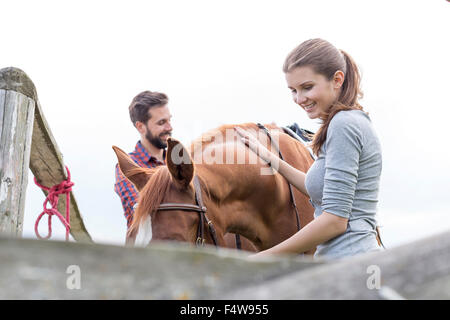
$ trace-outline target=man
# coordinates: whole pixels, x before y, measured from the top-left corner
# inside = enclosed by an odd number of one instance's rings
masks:
[[[133,124],[138,131],[141,138],[137,143],[134,151],[129,154],[136,164],[142,167],[152,168],[161,165],[165,165],[165,160],[167,140],[172,134],[171,115],[168,106],[168,98],[164,93],[145,91],[137,95],[132,101],[129,107],[130,118]],[[125,178],[116,164],[115,174],[116,180],[114,188],[115,192],[119,195],[123,206],[125,217],[127,221],[127,230],[130,226],[133,218],[135,204],[136,204],[138,193],[133,184]],[[134,242],[135,235],[126,236],[126,245]]]

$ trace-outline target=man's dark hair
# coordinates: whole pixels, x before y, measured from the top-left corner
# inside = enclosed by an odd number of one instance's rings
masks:
[[[134,97],[129,107],[130,118],[134,126],[136,126],[136,122],[139,121],[145,123],[150,119],[149,110],[153,107],[158,107],[166,105],[168,103],[168,99],[167,95],[163,93],[147,91],[143,91]]]

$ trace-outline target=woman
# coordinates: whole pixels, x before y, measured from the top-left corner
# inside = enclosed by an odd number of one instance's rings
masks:
[[[371,251],[382,250],[376,238],[377,233],[376,212],[382,161],[380,144],[369,117],[357,101],[361,96],[359,71],[353,60],[346,52],[337,49],[327,41],[320,39],[312,39],[302,43],[289,54],[283,66],[285,77],[295,103],[305,110],[310,119],[322,119],[321,126],[315,135],[311,145],[317,159],[306,174],[292,167],[267,150],[258,140],[241,129],[236,128],[243,141],[263,159],[273,166],[296,188],[309,197],[315,209],[314,220],[294,235],[281,243],[256,255],[261,256],[269,254],[294,253],[302,253],[317,247],[315,256],[334,259]]]

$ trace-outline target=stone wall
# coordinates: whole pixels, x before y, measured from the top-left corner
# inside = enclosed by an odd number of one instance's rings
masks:
[[[305,257],[273,257],[262,260],[249,260],[246,254],[235,250],[207,247],[199,249],[182,243],[163,243],[144,248],[134,248],[95,244],[6,238],[0,238],[0,299],[270,299],[450,299],[450,232],[442,234],[377,253],[367,254],[334,262],[326,262]],[[78,275],[80,289],[74,288],[73,278]]]

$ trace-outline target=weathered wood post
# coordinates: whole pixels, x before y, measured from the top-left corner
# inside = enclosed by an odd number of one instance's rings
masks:
[[[36,90],[34,84],[22,70],[15,68],[5,68],[0,70],[0,147],[1,151],[0,162],[0,234],[12,236],[21,236],[22,232],[25,198],[25,194],[27,186],[28,174],[35,107],[35,102],[37,98]]]
[[[10,67],[0,70],[0,132],[1,136],[0,145],[1,149],[0,166],[0,234],[21,236],[28,172],[28,167],[41,185],[51,187],[68,178],[62,155],[52,134],[49,126],[45,118],[37,96],[36,88],[30,79],[22,70]],[[73,192],[70,192],[70,232],[75,241],[86,242],[93,242],[85,226]],[[60,196],[58,211],[64,214],[66,203],[65,197]],[[47,191],[43,190],[44,194],[47,195]]]

